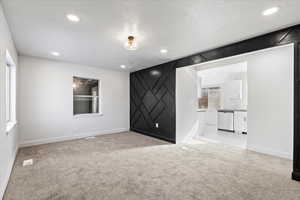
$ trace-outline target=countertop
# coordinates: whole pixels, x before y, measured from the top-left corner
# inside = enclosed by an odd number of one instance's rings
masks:
[[[247,110],[245,109],[218,109],[218,112],[247,112]]]
[[[247,112],[247,110],[245,109],[219,109],[216,111],[221,112]],[[208,109],[198,109],[197,112],[204,112],[208,111]]]

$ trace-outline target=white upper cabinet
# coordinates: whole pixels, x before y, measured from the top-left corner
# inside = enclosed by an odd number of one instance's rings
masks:
[[[222,89],[223,93],[222,97],[223,101],[223,108],[226,109],[241,109],[242,107],[242,100],[243,96],[242,87],[242,80],[231,80],[233,81],[228,81],[222,84]]]

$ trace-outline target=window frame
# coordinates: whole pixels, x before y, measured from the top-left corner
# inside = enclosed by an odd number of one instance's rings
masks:
[[[103,100],[102,95],[102,86],[101,88],[102,83],[100,79],[98,78],[87,76],[77,75],[73,75],[72,78],[72,109],[73,117],[75,118],[90,117],[101,116],[103,115],[102,110],[102,104]],[[75,77],[78,78],[84,79],[88,79],[97,80],[98,82],[98,97],[97,95],[98,101],[98,112],[96,113],[90,113],[74,114],[74,96],[75,98],[73,87],[73,81]],[[95,98],[92,95],[75,95],[78,96],[84,97]]]
[[[9,133],[14,127],[17,123],[16,114],[16,101],[17,103],[16,96],[17,85],[16,72],[16,67],[15,63],[10,55],[9,51],[7,50],[6,49],[5,64],[5,96],[6,94],[5,101],[6,101],[5,106],[5,112],[6,132]]]

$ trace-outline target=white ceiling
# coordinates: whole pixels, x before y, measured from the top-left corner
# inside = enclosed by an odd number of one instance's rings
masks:
[[[127,66],[133,71],[162,63],[213,48],[300,23],[300,0],[172,0],[2,0],[5,11],[19,54],[60,60],[74,63],[120,70],[121,63]],[[131,31],[135,32],[140,48],[136,51],[124,50],[123,45]],[[262,11],[273,6],[279,6],[280,10],[277,14],[267,17],[261,15]],[[64,16],[69,13],[76,14],[82,19],[76,24],[69,22]],[[61,56],[56,58],[49,53],[53,51],[60,52]],[[167,48],[169,52],[165,54],[160,53],[160,48]]]

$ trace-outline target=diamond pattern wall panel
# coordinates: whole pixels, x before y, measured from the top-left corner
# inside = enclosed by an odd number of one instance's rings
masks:
[[[132,73],[131,72],[130,79],[130,126],[132,130],[145,134],[163,139],[171,142],[175,142],[175,66],[169,63]],[[158,123],[158,127],[156,127],[156,123]]]

